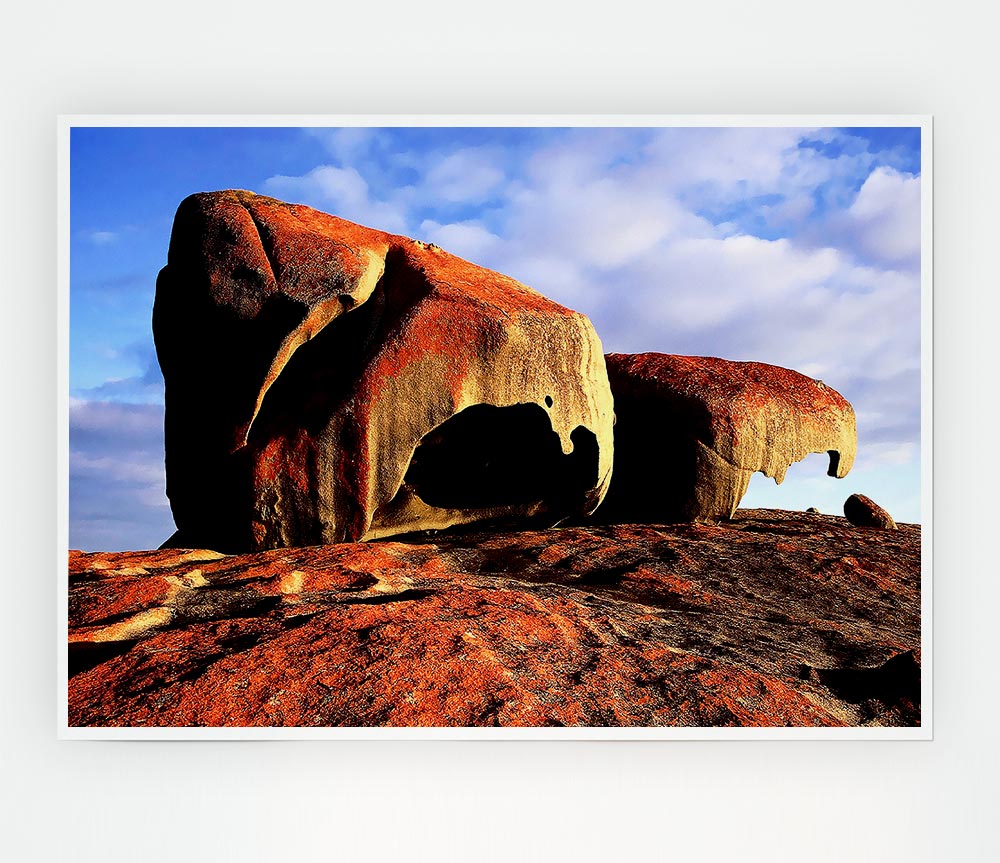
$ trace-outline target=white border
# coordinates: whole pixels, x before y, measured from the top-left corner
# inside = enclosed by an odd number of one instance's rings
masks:
[[[57,604],[56,629],[58,738],[66,740],[468,740],[594,740],[640,741],[659,740],[740,741],[754,740],[933,741],[932,561],[933,511],[933,177],[932,116],[926,115],[527,115],[517,114],[475,115],[453,114],[419,115],[102,115],[59,115],[58,120],[58,183],[57,420]],[[70,244],[70,132],[73,127],[348,127],[915,127],[921,128],[921,512],[922,516],[921,583],[921,726],[917,728],[722,728],[716,727],[426,728],[353,727],[349,728],[207,728],[69,727],[68,721],[68,594],[66,581],[68,541],[68,455]]]

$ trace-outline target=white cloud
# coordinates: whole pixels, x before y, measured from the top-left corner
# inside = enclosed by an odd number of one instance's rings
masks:
[[[664,129],[650,143],[647,151],[659,175],[674,189],[710,186],[718,190],[727,190],[731,196],[760,194],[765,190],[774,190],[787,183],[798,160],[797,144],[808,130],[792,128],[701,128],[697,129]],[[798,164],[798,172],[806,168],[806,162]]]
[[[75,548],[112,550],[131,548],[155,548],[174,531],[165,491],[163,436],[163,406],[148,404],[122,404],[70,398],[69,408],[70,442],[70,547]]]
[[[342,164],[355,160],[368,153],[376,140],[377,130],[370,127],[344,127],[340,128],[318,128],[308,129],[309,133],[321,141],[327,150]]]
[[[290,201],[306,204],[360,224],[390,232],[404,232],[408,229],[405,209],[401,204],[377,200],[371,195],[368,184],[356,169],[322,165],[301,176],[276,175],[263,182],[263,189],[267,194]]]
[[[95,245],[102,246],[111,244],[117,241],[120,235],[116,232],[104,230],[93,230],[84,232],[83,236],[89,241]]]
[[[161,460],[149,463],[127,461],[115,456],[92,457],[85,452],[73,451],[70,455],[70,470],[75,473],[89,473],[97,475],[103,480],[136,483],[153,487],[156,492],[156,506],[167,506],[167,501],[163,494],[164,475]]]
[[[893,442],[884,442],[872,441],[863,443],[859,450],[858,462],[861,467],[874,466],[888,466],[912,464],[917,461],[919,453],[919,446],[915,441]]]
[[[269,192],[286,196],[316,199],[345,206],[355,206],[368,202],[368,184],[354,168],[339,168],[328,164],[315,168],[303,176],[289,176],[279,175],[269,178],[264,185]]]
[[[551,299],[577,310],[586,312],[600,302],[605,295],[607,286],[572,259],[556,254],[547,254],[542,250],[520,249],[512,245],[504,247],[503,255],[499,262],[488,260],[488,265],[509,275],[544,294]]]
[[[790,299],[807,295],[809,290],[821,286],[836,273],[841,261],[840,255],[833,249],[810,251],[798,249],[786,239],[770,241],[743,234],[722,239],[710,238],[681,239],[664,248],[653,264],[667,295],[669,314],[691,327],[702,327],[739,319],[750,309],[773,308],[775,312]]]
[[[99,433],[114,433],[120,438],[139,439],[152,444],[158,443],[163,430],[163,407],[154,405],[140,405],[103,401],[98,401],[70,398],[69,403],[70,434]]]
[[[474,220],[445,224],[441,224],[433,220],[427,219],[420,224],[421,237],[440,246],[450,252],[472,261],[478,261],[503,242],[497,235],[489,231],[479,222]]]
[[[770,227],[779,228],[786,225],[800,223],[810,215],[815,210],[815,203],[811,195],[804,193],[799,193],[783,199],[778,203],[771,205],[762,205],[759,211],[765,222]]]
[[[449,202],[459,202],[480,203],[500,187],[504,179],[504,171],[499,167],[497,153],[489,149],[469,147],[457,150],[443,157],[434,159],[426,169],[421,185],[423,195],[431,198]]]
[[[846,214],[855,242],[871,260],[891,265],[918,262],[921,236],[921,178],[904,174],[888,167],[879,167],[869,175]]]
[[[561,254],[582,264],[605,269],[619,267],[652,252],[662,241],[671,236],[710,233],[711,225],[681,207],[679,203],[661,190],[647,185],[631,171],[620,176],[598,177],[566,184],[560,181],[515,195],[507,223],[507,232],[512,245],[532,249],[543,247],[548,254]]]

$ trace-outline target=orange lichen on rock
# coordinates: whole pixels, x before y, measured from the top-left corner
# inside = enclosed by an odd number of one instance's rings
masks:
[[[532,519],[549,524],[594,510],[607,490],[612,458],[612,404],[600,342],[588,320],[508,278],[415,240],[363,227],[317,211],[238,190],[195,195],[182,202],[175,220],[167,264],[158,276],[153,333],[166,385],[166,488],[179,531],[170,544],[234,551],[372,538],[481,520]],[[425,469],[409,470],[417,455]]]
[[[693,521],[731,518],[748,487],[752,474],[759,471],[781,483],[789,466],[815,452],[830,453],[830,476],[845,477],[853,463],[857,447],[854,411],[846,399],[828,385],[794,371],[762,363],[729,361],[717,358],[649,354],[610,354],[605,357],[615,403],[615,472],[609,493],[594,518],[604,521]]]
[[[749,510],[724,525],[578,527],[526,532],[440,535],[432,541],[339,544],[230,556],[202,552],[72,553],[69,586],[69,718],[79,726],[779,726],[914,725],[920,722],[920,530],[907,524],[892,532],[858,531],[841,518]]]

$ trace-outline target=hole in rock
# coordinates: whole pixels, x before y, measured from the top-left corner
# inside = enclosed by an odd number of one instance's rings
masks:
[[[829,461],[829,465],[827,473],[830,476],[836,477],[840,461],[840,453],[835,450],[828,450]]]
[[[474,509],[545,501],[553,509],[572,505],[597,482],[599,451],[596,435],[581,425],[571,432],[572,452],[565,455],[547,413],[540,405],[532,403],[503,407],[482,404],[469,407],[449,419],[426,435],[417,447],[404,480],[422,500],[431,506],[454,509]]]
[[[546,405],[549,407],[553,406],[554,402],[553,398],[549,395],[546,395],[544,400]]]
[[[842,485],[827,478],[835,474],[839,454],[835,451],[810,453],[803,459],[789,466],[784,482],[780,485],[761,472],[754,473],[751,477],[748,489],[739,505],[740,509],[777,509],[804,512],[810,507],[815,507],[826,513],[842,513],[843,500],[847,495]]]
[[[696,405],[679,405],[652,399],[632,398],[625,395],[615,398],[614,453],[614,468],[608,494],[595,514],[595,521],[616,523],[684,521],[690,517],[694,489],[696,485],[697,435],[711,423],[708,414]]]

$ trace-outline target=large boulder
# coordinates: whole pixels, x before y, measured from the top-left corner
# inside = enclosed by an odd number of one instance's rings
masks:
[[[610,491],[594,518],[607,522],[706,521],[731,518],[747,489],[753,472],[761,472],[781,483],[789,466],[815,452],[830,453],[829,475],[843,478],[852,466],[856,450],[855,413],[846,399],[824,383],[790,370],[762,363],[729,361],[712,357],[693,357],[646,353],[606,355],[607,367],[615,402],[615,469]]]
[[[513,280],[415,240],[363,227],[326,214],[239,190],[189,196],[177,210],[166,266],[157,280],[153,330],[166,385],[166,487],[178,530],[170,545],[237,551],[358,540],[485,520],[529,520],[549,524],[594,510],[608,488],[612,455],[612,404],[601,345],[589,320]]]

